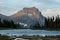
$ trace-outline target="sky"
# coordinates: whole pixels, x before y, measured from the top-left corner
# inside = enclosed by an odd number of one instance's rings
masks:
[[[0,0],[0,14],[7,15],[8,16],[12,15],[18,11],[23,9],[25,7],[35,7],[39,9],[39,11],[41,11],[44,16],[53,16],[60,15],[60,0]]]

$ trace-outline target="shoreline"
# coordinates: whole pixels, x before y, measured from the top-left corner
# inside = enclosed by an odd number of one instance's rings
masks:
[[[28,29],[31,30],[41,30],[52,31],[60,31],[60,29]],[[3,28],[1,29],[0,27],[0,30],[20,30],[22,29],[18,29],[10,28]],[[27,30],[25,27],[23,30],[26,29]]]
[[[43,37],[38,35],[28,36],[28,35],[16,36],[10,36],[4,35],[0,35],[0,40],[12,40],[19,39],[23,39],[34,40],[60,40],[60,35],[54,36],[47,36]]]
[[[33,31],[37,30],[48,31],[60,31],[60,30],[53,30],[41,29],[0,29],[3,30],[35,30]]]

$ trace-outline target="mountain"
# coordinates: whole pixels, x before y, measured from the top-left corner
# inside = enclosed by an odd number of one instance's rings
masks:
[[[23,8],[23,10],[19,11],[15,14],[11,16],[10,16],[15,22],[27,24],[28,26],[32,26],[35,25],[36,22],[39,22],[41,27],[42,25],[43,27],[45,20],[45,18],[37,8],[33,7],[29,8]]]
[[[37,23],[38,21],[40,25],[40,26],[44,26],[45,20],[45,18],[37,8],[33,7],[29,8],[24,8],[13,15],[9,16],[7,16],[0,14],[0,17],[3,21],[4,19],[7,20],[13,20],[15,22],[25,26],[30,27],[31,25],[31,27]]]
[[[2,20],[10,20],[10,17],[0,14],[1,21]]]

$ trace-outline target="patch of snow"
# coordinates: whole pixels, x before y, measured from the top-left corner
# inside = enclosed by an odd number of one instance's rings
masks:
[[[19,38],[17,38],[15,39],[13,40],[29,40],[27,39]]]
[[[19,24],[25,26],[23,27],[29,26],[27,24],[23,23],[19,23]]]
[[[33,14],[29,13],[28,12],[28,16],[33,16]]]

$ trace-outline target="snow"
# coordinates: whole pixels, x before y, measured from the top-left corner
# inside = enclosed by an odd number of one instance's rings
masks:
[[[27,24],[23,23],[19,23],[19,24],[25,26],[23,27],[29,26]]]

